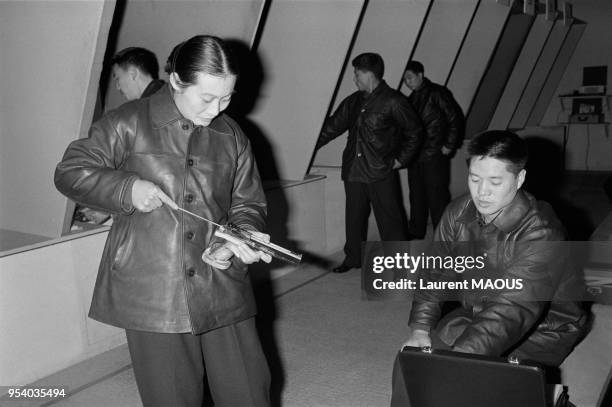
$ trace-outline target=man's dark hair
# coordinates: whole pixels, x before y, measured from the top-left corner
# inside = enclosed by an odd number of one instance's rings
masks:
[[[180,81],[179,86],[187,86],[196,84],[198,79],[198,74],[203,73],[214,76],[223,77],[230,75],[239,76],[239,70],[238,61],[231,47],[220,38],[208,35],[197,35],[175,46],[167,60],[165,70],[169,75],[175,71]]]
[[[509,171],[516,175],[525,167],[528,158],[528,154],[526,142],[513,132],[505,130],[493,130],[486,131],[475,136],[469,143],[468,150],[469,160],[478,156],[495,158],[507,162]]]
[[[157,59],[154,53],[144,48],[138,47],[130,47],[122,50],[115,54],[111,61],[111,66],[116,64],[121,68],[125,70],[130,66],[133,66],[137,68],[142,72],[149,75],[154,79],[159,79],[159,67]]]
[[[424,67],[422,63],[418,61],[412,60],[408,62],[408,63],[405,70],[410,71],[416,74],[423,74],[424,72]]]
[[[352,66],[357,69],[363,71],[367,71],[372,72],[377,79],[382,79],[384,74],[384,62],[382,58],[379,54],[373,53],[363,53],[355,57],[352,61]]]

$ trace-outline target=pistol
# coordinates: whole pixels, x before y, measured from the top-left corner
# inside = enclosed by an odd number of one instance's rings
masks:
[[[290,263],[297,264],[301,263],[302,254],[291,251],[273,243],[264,241],[258,238],[250,231],[239,227],[231,223],[224,225],[220,225],[214,233],[214,235],[224,239],[229,242],[236,244],[244,243],[255,250],[265,253],[273,257]]]

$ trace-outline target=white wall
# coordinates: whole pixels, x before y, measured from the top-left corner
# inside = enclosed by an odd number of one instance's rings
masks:
[[[258,50],[267,79],[261,91],[261,98],[251,118],[255,121],[269,141],[281,179],[304,179],[322,122],[330,102],[363,4],[363,0],[311,0],[307,1],[275,0],[271,4]]]
[[[108,231],[103,231],[73,240],[59,240],[55,244],[6,256],[0,258],[0,346],[0,386],[21,385],[29,383],[125,342],[125,336],[122,330],[108,326],[87,318],[87,314],[99,261]]]
[[[452,92],[463,111],[467,113],[478,86],[484,73],[505,23],[511,11],[511,7],[505,6],[494,0],[481,0],[458,57],[454,68],[449,78],[447,85]]]
[[[156,53],[160,66],[160,78],[167,78],[164,69],[165,63],[172,49],[179,43],[193,36],[201,34],[208,34],[225,38],[238,39],[250,44],[258,24],[260,14],[264,0],[209,0],[205,1],[187,0],[126,0],[125,13],[118,33],[116,52],[126,47],[137,46],[146,48]],[[113,108],[125,102],[111,81],[107,94],[106,109]]]
[[[92,111],[90,85],[97,82],[101,64],[98,44],[106,41],[105,18],[114,7],[114,1],[94,0],[73,1],[0,1],[0,15],[2,19],[0,86],[1,103],[0,142],[0,228],[55,238],[61,234],[67,200],[57,192],[53,184],[53,172],[68,143],[82,132],[82,122],[89,122]]]
[[[375,52],[380,54],[385,63],[385,73],[384,78],[389,86],[396,89],[400,83],[404,68],[409,58],[425,16],[430,0],[413,0],[409,1],[395,0],[371,0],[367,5],[357,36],[341,81],[340,86],[334,104],[334,110],[343,99],[357,90],[353,81],[354,72],[351,62],[354,57],[365,52]],[[341,165],[342,152],[346,144],[347,134],[332,141],[317,152],[314,161],[314,165],[323,166],[337,166]],[[318,124],[317,133],[321,129],[325,116],[320,116]]]
[[[478,4],[478,0],[434,0],[433,2],[420,38],[414,52],[413,59],[423,63],[425,70],[425,76],[436,83],[445,84],[462,41],[465,35],[472,17]],[[401,91],[408,95],[412,91],[402,83]]]
[[[557,20],[551,31],[547,40],[542,49],[519,101],[509,125],[510,128],[522,128],[526,126],[528,117],[532,110],[543,87],[552,67],[555,63],[558,54],[563,47],[571,26],[563,23],[563,20]]]
[[[489,129],[504,129],[508,126],[535,65],[543,47],[554,25],[554,22],[546,20],[544,15],[538,15],[533,24],[511,74],[506,83],[506,85],[495,111],[489,124]]]

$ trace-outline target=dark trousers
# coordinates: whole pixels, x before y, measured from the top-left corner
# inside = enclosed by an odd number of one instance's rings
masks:
[[[450,181],[450,159],[446,156],[438,156],[424,162],[417,162],[411,165],[408,170],[408,176],[410,208],[410,218],[409,233],[410,237],[422,239],[426,234],[428,217],[430,213],[434,229],[438,224],[447,205],[450,201],[449,183]]]
[[[346,242],[344,247],[345,257],[344,264],[351,267],[361,267],[361,248],[362,242],[367,240],[367,227],[371,208],[373,209],[378,228],[382,241],[399,241],[406,240],[406,219],[401,196],[401,190],[397,174],[394,170],[390,175],[379,181],[370,183],[344,181],[346,199],[345,218],[345,224]]]
[[[215,407],[228,406],[269,406],[270,373],[256,331],[254,317],[235,324],[213,330],[200,335],[193,335],[189,333],[156,333],[131,330],[126,330],[128,344],[137,385],[144,407],[200,407],[204,405],[205,384],[207,381]]]

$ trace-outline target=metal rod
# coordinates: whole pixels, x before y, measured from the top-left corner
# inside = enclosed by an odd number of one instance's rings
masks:
[[[180,207],[177,207],[177,209],[183,212],[199,219],[220,227],[223,226],[219,224],[212,221],[208,219],[198,215],[190,211],[184,209]]]

